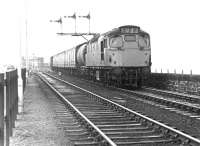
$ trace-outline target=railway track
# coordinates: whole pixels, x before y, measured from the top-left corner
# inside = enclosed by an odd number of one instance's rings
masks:
[[[83,88],[87,88],[91,91],[96,93],[97,94],[107,98],[124,106],[140,113],[147,115],[152,118],[156,120],[171,126],[177,128],[185,133],[187,133],[190,135],[200,139],[200,121],[198,113],[191,112],[183,109],[179,109],[175,107],[177,106],[172,107],[173,104],[169,105],[153,101],[155,100],[150,97],[149,96],[150,99],[141,98],[135,94],[132,94],[130,90],[126,90],[122,89],[123,90],[122,92],[120,88],[118,88],[111,86],[107,86],[106,88],[104,84],[87,80],[81,78],[65,76],[58,76],[60,79],[60,77],[75,84],[79,85]],[[159,98],[161,95],[156,94],[148,91],[147,95],[149,95],[153,94],[153,98],[155,96]],[[165,96],[169,96],[168,99],[171,96],[164,94],[166,91],[161,90]],[[187,101],[194,103],[193,100],[187,100],[183,102],[189,102]],[[185,98],[183,97],[188,95],[186,94],[182,94],[185,96],[179,97],[177,98]],[[171,92],[176,95],[174,96],[178,96],[176,92]],[[196,99],[194,100],[198,100],[198,97],[199,96],[194,96]],[[138,90],[136,91],[142,92],[144,92],[144,88],[143,91],[142,90]],[[197,103],[198,103],[198,101],[194,101]],[[191,95],[189,95],[189,96],[194,97]],[[178,93],[178,94],[183,95],[179,93]],[[152,89],[155,90],[157,89]]]
[[[41,79],[60,97],[65,104],[70,110],[76,118],[79,123],[79,125],[85,128],[80,131],[85,132],[86,137],[85,137],[80,140],[75,142],[75,145],[125,145],[123,146],[132,145],[150,145],[154,146],[157,145],[161,146],[168,145],[168,146],[175,145],[189,145],[193,146],[200,145],[200,140],[199,140],[173,128],[156,121],[138,113],[102,97],[96,94],[79,87],[70,83],[49,75],[45,74],[40,74]]]
[[[166,97],[176,98],[176,100],[180,100],[189,102],[194,103],[200,103],[200,96],[195,95],[191,95],[182,93],[175,92],[173,91],[169,91],[157,89],[148,87],[143,87],[142,89],[145,91],[153,93],[160,95],[162,95]]]
[[[179,114],[186,115],[191,118],[193,118],[197,120],[200,120],[200,97],[195,95],[191,95],[185,94],[180,93],[171,91],[160,90],[153,88],[143,87],[142,90],[138,90],[136,91],[119,88],[114,87],[110,86],[112,88],[116,90],[121,91],[127,94],[128,93],[132,95],[136,96],[144,100],[148,101],[153,102],[153,104],[160,107],[168,110],[173,111]],[[102,86],[102,84],[92,82],[98,86]],[[87,81],[90,82],[92,81]]]
[[[177,113],[189,116],[189,117],[194,118],[198,120],[200,120],[200,98],[196,96],[191,96],[184,94],[182,94],[160,90],[149,88],[144,88],[140,91],[133,91],[124,89],[120,89],[120,91],[126,92],[141,98],[141,99],[146,100],[153,102],[159,106],[166,109],[177,112]]]
[[[135,91],[109,86],[110,87],[115,90],[121,91],[125,93],[126,94],[130,94],[135,96],[143,100],[144,101],[148,101],[152,102],[153,105],[158,106],[167,110],[173,111],[179,114],[185,115],[191,118],[198,120],[200,120],[200,98],[199,96],[191,95],[184,94],[170,91],[159,90],[154,88],[151,88],[143,87],[142,90],[135,90]],[[95,84],[98,86],[102,86],[103,84],[98,83],[90,81],[86,81],[88,82],[92,82],[93,86]]]

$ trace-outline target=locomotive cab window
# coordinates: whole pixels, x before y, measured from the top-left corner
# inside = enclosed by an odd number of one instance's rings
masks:
[[[144,35],[140,35],[142,36],[139,36],[139,38],[138,42],[140,47],[145,48],[149,46],[149,40],[148,36]]]
[[[123,40],[121,36],[117,36],[110,39],[110,47],[117,48],[124,46],[123,45]]]
[[[136,36],[134,35],[125,35],[124,38],[125,41],[128,42],[135,42],[136,40]]]
[[[143,47],[147,47],[147,43],[145,39],[139,39],[139,46],[145,48]]]

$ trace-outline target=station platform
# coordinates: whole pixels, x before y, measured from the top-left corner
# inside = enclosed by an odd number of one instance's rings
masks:
[[[22,114],[19,114],[15,123],[15,127],[13,130],[13,135],[10,139],[10,146],[71,146],[70,141],[66,138],[64,133],[63,130],[58,127],[58,123],[56,120],[54,109],[50,107],[52,104],[49,99],[51,96],[55,96],[42,82],[38,77],[33,75],[33,76],[29,77],[28,80],[24,95],[24,109]]]

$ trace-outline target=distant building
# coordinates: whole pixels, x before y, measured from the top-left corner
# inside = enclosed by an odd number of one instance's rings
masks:
[[[30,57],[27,62],[26,58],[23,57],[22,60],[22,68],[28,68],[28,70],[32,70],[37,71],[42,70],[44,66],[44,58],[43,57],[39,57],[33,56],[34,57]],[[25,65],[28,64],[28,66]]]
[[[36,71],[46,71],[50,70],[50,65],[49,63],[45,63],[44,60],[44,59],[45,58],[41,57],[32,56],[32,58],[31,56],[27,62],[26,62],[26,58],[22,57],[21,64],[22,62],[22,68],[26,68],[29,70]],[[27,63],[28,63],[28,67],[27,68],[26,64]]]
[[[44,58],[42,57],[33,57],[28,59],[30,60],[28,61],[29,63],[29,69],[33,70],[38,71],[42,69],[44,65]]]

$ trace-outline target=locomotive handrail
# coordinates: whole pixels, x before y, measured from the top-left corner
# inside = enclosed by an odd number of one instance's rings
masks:
[[[177,134],[194,142],[198,144],[200,144],[200,140],[191,136],[180,131],[166,125],[150,118],[134,111],[125,107],[124,107],[121,105],[112,101],[101,96],[91,92],[87,90],[77,86],[73,84],[58,78],[51,75],[47,73],[44,74],[48,74],[46,75],[50,76],[65,83],[70,85],[83,91],[93,95],[111,103],[123,109],[128,111],[129,112],[134,114],[157,125],[169,130]]]
[[[95,125],[84,115],[69,101],[60,93],[52,86],[48,83],[49,82],[45,80],[40,76],[42,75],[39,75],[42,80],[55,92],[57,93],[55,94],[58,94],[62,99],[63,100],[73,108],[79,115],[93,127],[106,141],[112,146],[118,146],[108,137]],[[48,75],[54,78],[54,77],[48,74],[46,75]],[[57,79],[56,77],[55,79]]]

